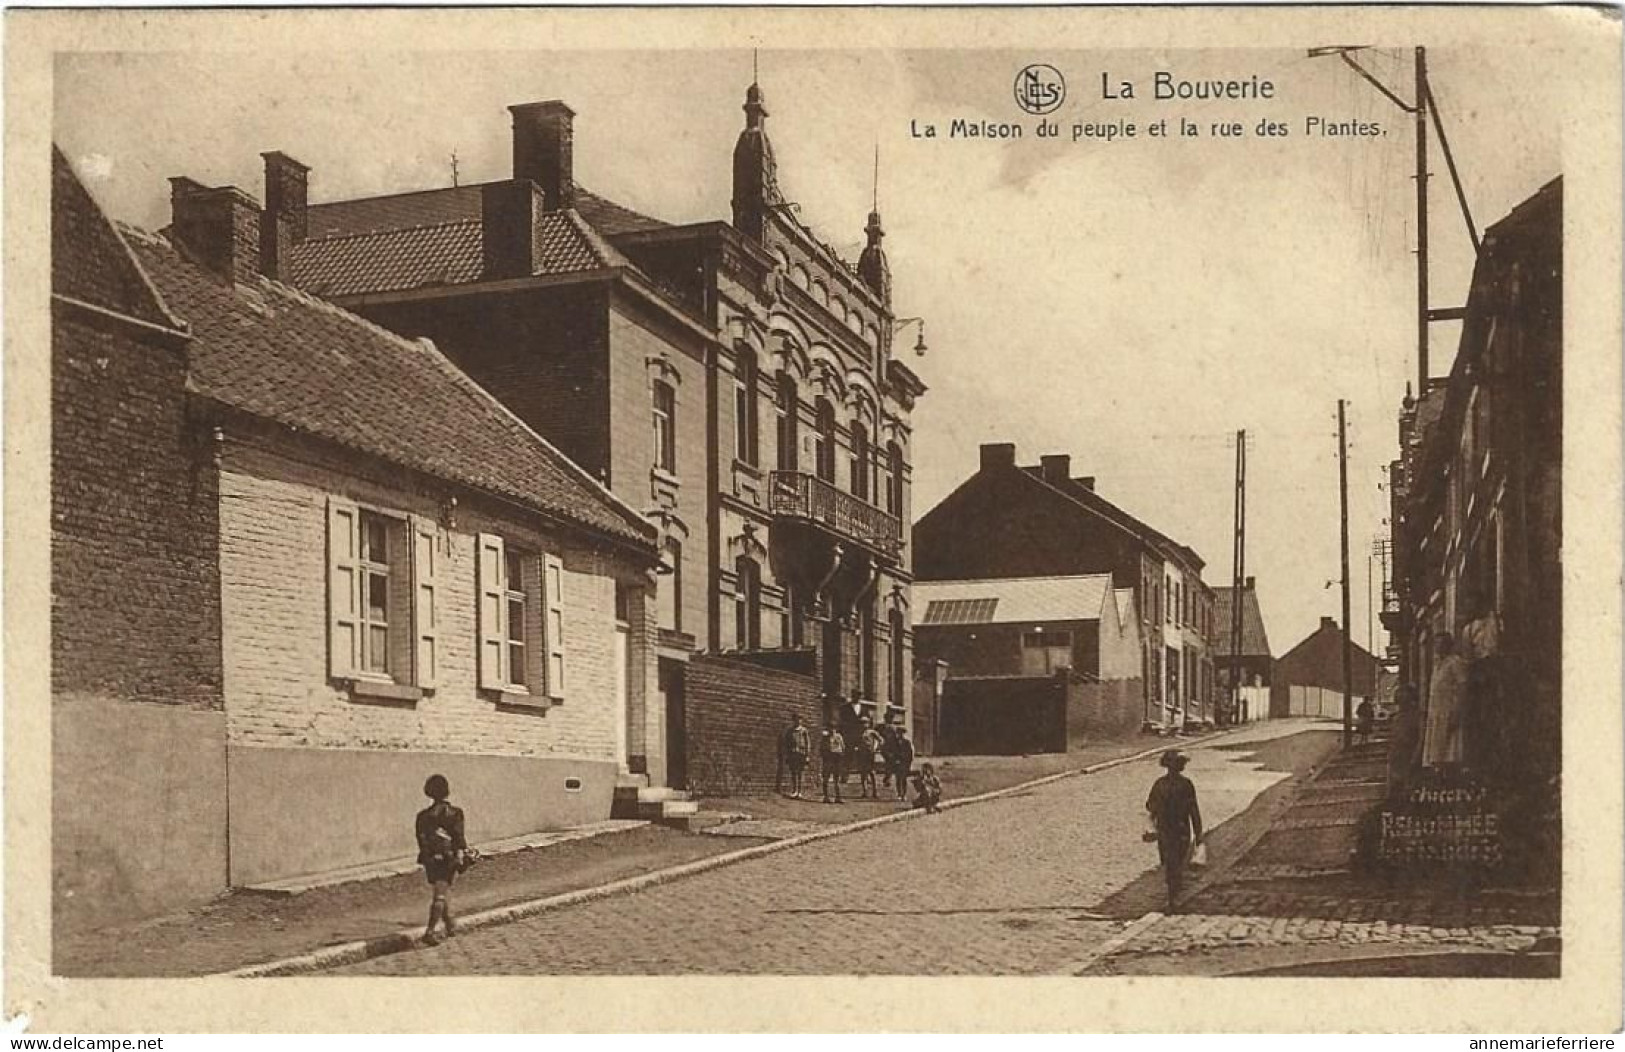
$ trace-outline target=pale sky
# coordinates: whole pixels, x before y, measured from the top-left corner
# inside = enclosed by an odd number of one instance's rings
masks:
[[[821,238],[855,260],[870,203],[875,145],[897,315],[925,317],[930,354],[909,361],[931,388],[915,412],[915,513],[921,515],[975,469],[980,442],[1015,441],[1022,463],[1065,451],[1105,496],[1202,554],[1210,586],[1230,583],[1235,430],[1249,431],[1247,573],[1257,577],[1269,636],[1278,656],[1339,610],[1336,399],[1349,399],[1353,638],[1366,643],[1366,556],[1386,514],[1383,468],[1395,454],[1395,417],[1406,382],[1416,377],[1412,123],[1339,61],[1294,51],[1053,51],[1040,53],[763,50],[759,61],[782,188]],[[728,218],[732,152],[751,71],[750,52],[443,53],[354,51],[338,66],[331,55],[80,54],[58,59],[55,137],[112,215],[151,228],[166,223],[169,175],[262,192],[260,151],[280,149],[311,166],[313,201],[449,185],[453,151],[465,183],[509,177],[509,104],[561,97],[576,110],[576,179],[593,190],[673,223]],[[1556,105],[1528,51],[1429,52],[1430,75],[1480,231],[1561,171]],[[1441,154],[1430,161],[1434,306],[1459,306],[1465,298],[1472,257]],[[1068,79],[1059,140],[1039,140],[1011,97],[1015,72],[1031,61],[1055,65]],[[1157,69],[1185,78],[1267,76],[1276,86],[1272,101],[1157,102],[1149,98]],[[1368,67],[1408,99],[1413,40],[1363,53]],[[1026,122],[1021,142],[947,140],[951,118]],[[1304,138],[1303,117],[1380,122],[1390,134],[1363,139]],[[1070,124],[1123,117],[1143,126],[1135,141],[1072,143]],[[1211,121],[1234,118],[1250,128],[1266,117],[1290,125],[1286,140],[1206,138]],[[1197,140],[1145,138],[1145,123],[1187,115],[1205,128]],[[1458,326],[1434,326],[1433,375],[1444,375],[1454,354]],[[1137,82],[1136,101],[1101,99],[1100,73]],[[939,125],[939,139],[912,139],[910,120]]]

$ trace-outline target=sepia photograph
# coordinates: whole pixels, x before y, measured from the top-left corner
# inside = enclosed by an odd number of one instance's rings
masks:
[[[1008,12],[1011,35],[988,12],[754,11],[699,25],[703,12],[513,12],[418,24],[408,12],[177,13],[98,27],[40,52],[29,97],[48,100],[26,160],[39,192],[5,197],[41,237],[37,340],[7,339],[8,446],[37,457],[38,475],[9,473],[7,615],[39,624],[26,704],[9,667],[7,819],[17,822],[19,749],[35,758],[27,873],[8,835],[8,899],[31,883],[25,927],[8,901],[8,972],[21,951],[52,991],[98,980],[220,981],[233,997],[281,996],[283,977],[365,984],[373,977],[1052,978],[1101,993],[1128,979],[1184,979],[1245,1009],[1274,979],[1367,980],[1450,980],[1467,1000],[1515,989],[1518,1005],[1613,976],[1594,1026],[1617,1025],[1619,948],[1618,282],[1618,223],[1618,20],[1557,8],[1341,25],[1326,11],[1257,33],[1244,12],[1203,12],[1226,32],[1167,34],[1169,11],[1091,25],[1109,12]],[[355,1026],[434,1030],[347,1007]],[[1606,99],[1579,136],[1574,99]],[[37,540],[19,554],[21,500]]]

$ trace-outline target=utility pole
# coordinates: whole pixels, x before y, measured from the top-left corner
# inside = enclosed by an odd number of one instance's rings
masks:
[[[1356,60],[1355,56],[1364,46],[1333,46],[1308,49],[1309,58],[1335,56],[1404,112],[1413,115],[1415,127],[1414,179],[1416,184],[1417,232],[1417,297],[1418,399],[1427,395],[1430,380],[1428,327],[1431,322],[1463,320],[1465,307],[1431,308],[1429,302],[1428,145],[1427,124],[1431,118],[1474,253],[1480,249],[1480,239],[1469,208],[1465,192],[1428,79],[1425,47],[1414,48],[1414,102],[1405,101]]]
[[[1344,688],[1343,713],[1343,746],[1346,751],[1352,744],[1352,723],[1353,719],[1351,666],[1352,660],[1349,632],[1350,610],[1349,552],[1349,529],[1345,400],[1338,399],[1338,417],[1341,541],[1342,627],[1342,669]]]
[[[1239,713],[1241,667],[1240,660],[1242,641],[1242,607],[1244,600],[1245,571],[1246,433],[1244,429],[1236,432],[1235,511],[1233,546],[1233,569],[1231,595],[1231,606],[1229,680],[1229,709],[1227,720],[1234,721]]]
[[[1429,302],[1427,152],[1427,115],[1429,96],[1427,82],[1425,48],[1415,47],[1415,102],[1414,106],[1416,149],[1415,172],[1417,211],[1417,295],[1419,396],[1426,396],[1429,384]]]

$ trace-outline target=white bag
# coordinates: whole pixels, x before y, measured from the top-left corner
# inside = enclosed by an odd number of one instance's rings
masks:
[[[1208,865],[1208,853],[1206,841],[1197,841],[1193,847],[1187,864],[1192,867],[1202,867]]]

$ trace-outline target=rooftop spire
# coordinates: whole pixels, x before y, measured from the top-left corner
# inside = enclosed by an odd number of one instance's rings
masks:
[[[781,202],[776,181],[776,164],[765,128],[765,119],[768,115],[763,92],[758,82],[754,79],[747,90],[743,109],[748,120],[736,143],[733,161],[733,207],[735,228],[761,241],[765,240],[769,214],[773,206]],[[753,50],[753,74],[758,72],[758,58]]]
[[[865,230],[866,234],[866,245],[859,258],[857,270],[860,278],[881,300],[889,311],[891,296],[891,279],[888,262],[881,245],[884,234],[878,207],[879,147],[877,141],[875,148],[872,207]]]

